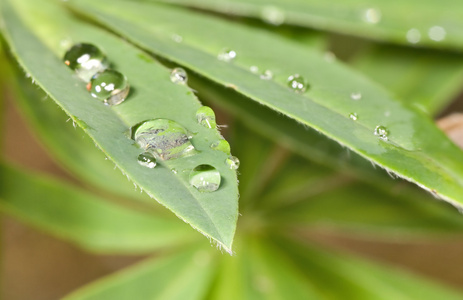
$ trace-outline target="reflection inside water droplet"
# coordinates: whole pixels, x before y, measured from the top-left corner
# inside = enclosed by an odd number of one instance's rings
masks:
[[[173,83],[178,84],[186,84],[188,79],[188,76],[186,71],[182,68],[175,68],[171,71],[170,78],[170,79]]]
[[[127,82],[127,78],[122,74],[114,70],[105,70],[94,75],[91,80],[87,87],[92,97],[103,100],[105,104],[110,105],[117,105],[123,102],[126,98],[129,92],[130,88]]]
[[[72,46],[65,54],[63,60],[65,64],[69,66],[73,70],[75,70],[76,74],[83,80],[87,82],[98,72],[105,70],[109,65],[103,52],[97,47],[91,44],[84,43],[80,43]]]
[[[382,140],[386,141],[388,140],[388,136],[389,132],[387,131],[386,127],[379,125],[375,128],[374,133],[374,135],[379,137]]]
[[[230,62],[236,58],[237,54],[234,50],[226,48],[225,47],[218,55],[218,59],[222,61],[229,62]]]
[[[196,114],[197,122],[202,125],[208,128],[216,128],[217,125],[214,111],[209,107],[207,106],[203,106],[197,110]]]
[[[211,144],[211,149],[220,151],[226,153],[226,154],[230,154],[231,151],[229,143],[225,140],[221,139],[223,140],[219,140]]]
[[[138,163],[144,167],[153,168],[156,166],[156,158],[150,153],[146,152],[144,153],[139,155],[138,158]]]
[[[163,160],[176,159],[193,155],[198,153],[188,138],[186,131],[181,125],[174,121],[166,119],[157,119],[144,122],[136,128],[133,138],[141,148],[150,153]]]
[[[288,87],[292,89],[294,91],[298,93],[301,93],[305,92],[308,86],[303,77],[298,74],[294,74],[294,75],[289,76],[287,80]]]
[[[231,156],[227,158],[226,161],[227,166],[231,169],[233,169],[235,170],[239,168],[240,162],[238,158],[234,156]]]
[[[190,172],[189,179],[191,185],[195,187],[198,191],[203,192],[212,192],[217,190],[220,186],[221,178],[219,171],[217,169],[210,165],[203,164],[196,167]]]

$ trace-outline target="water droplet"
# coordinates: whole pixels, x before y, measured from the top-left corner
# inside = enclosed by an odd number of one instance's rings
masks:
[[[288,77],[287,81],[289,88],[298,93],[302,93],[305,92],[308,86],[303,77],[298,74],[295,74]]]
[[[356,100],[357,101],[361,99],[362,98],[362,94],[359,92],[354,92],[353,94],[352,92],[350,96],[352,100]]]
[[[178,43],[181,43],[183,41],[183,37],[177,34],[173,34],[172,36],[172,40]]]
[[[421,41],[421,34],[419,30],[415,28],[411,28],[413,29],[408,30],[406,36],[406,38],[409,43],[416,44]]]
[[[229,143],[225,140],[221,139],[223,140],[219,140],[213,143],[212,143],[210,147],[214,150],[222,151],[223,152],[227,154],[230,154],[231,151]]]
[[[259,68],[256,66],[251,66],[250,69],[251,72],[256,74],[257,73],[259,72]]]
[[[171,170],[174,174],[177,174],[178,172],[175,168]]]
[[[69,66],[73,70],[75,70],[78,76],[83,80],[87,82],[98,72],[105,70],[108,66],[107,62],[106,57],[102,51],[97,47],[91,44],[81,43],[72,46],[65,54],[63,60],[65,64]]]
[[[389,140],[388,139],[388,135],[389,133],[386,128],[386,127],[379,125],[375,127],[374,134],[374,135],[379,137],[381,139],[385,141]]]
[[[203,164],[196,167],[190,172],[189,179],[191,185],[195,187],[198,191],[203,192],[212,192],[217,190],[220,186],[221,178],[219,171],[217,169],[210,165]]]
[[[150,153],[146,152],[144,153],[139,155],[138,158],[138,163],[144,167],[153,168],[156,166],[156,158]]]
[[[186,72],[183,68],[174,68],[171,72],[170,78],[173,83],[178,84],[186,84],[188,79],[188,76]]]
[[[350,113],[349,115],[350,119],[354,120],[355,122],[358,118],[358,117],[357,113],[353,112],[355,113]]]
[[[278,26],[284,23],[285,19],[285,15],[284,11],[277,7],[273,6],[266,6],[262,9],[261,16],[263,21],[270,24],[277,26]]]
[[[324,57],[325,61],[329,62],[330,63],[334,62],[336,60],[336,56],[333,52],[329,51],[328,51],[324,53]]]
[[[198,152],[194,147],[188,137],[185,129],[181,125],[174,121],[166,119],[155,119],[153,120],[146,121],[136,127],[133,137],[137,144],[146,151],[151,153],[163,160],[175,159],[194,155]]]
[[[239,168],[240,162],[238,158],[234,156],[231,156],[227,158],[226,161],[227,166],[231,169],[233,169],[235,170]]]
[[[230,62],[236,58],[237,54],[235,51],[227,48],[224,48],[218,55],[218,59],[222,61],[229,62]]]
[[[260,76],[260,79],[267,80],[271,80],[273,77],[273,72],[269,70],[265,70]]]
[[[88,89],[93,97],[104,101],[105,104],[110,105],[117,105],[123,102],[126,98],[129,92],[130,88],[127,82],[127,78],[122,74],[114,70],[105,70],[94,75],[88,85]]]
[[[430,28],[428,32],[428,35],[431,40],[438,41],[438,42],[444,40],[446,36],[446,31],[443,27],[439,26],[434,26]]]
[[[363,18],[364,21],[371,24],[376,24],[380,22],[382,15],[380,10],[373,8],[369,8],[364,11]]]
[[[196,114],[197,122],[202,125],[208,128],[216,128],[217,124],[216,123],[215,114],[213,110],[209,107],[207,106],[203,106],[197,110]]]

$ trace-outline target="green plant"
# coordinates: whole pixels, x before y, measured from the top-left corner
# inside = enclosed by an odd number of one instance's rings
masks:
[[[391,180],[383,170],[416,184],[458,208],[463,204],[463,153],[430,119],[444,108],[460,90],[463,68],[458,65],[459,55],[449,51],[462,49],[461,20],[457,9],[446,8],[442,1],[370,1],[369,6],[360,1],[272,1],[182,1],[72,0],[61,3],[53,0],[2,0],[2,35],[19,68],[11,60],[2,60],[2,77],[15,92],[17,101],[54,156],[78,178],[108,193],[106,198],[45,176],[30,174],[4,163],[0,195],[0,209],[24,221],[96,253],[131,254],[156,253],[154,258],[69,294],[70,299],[461,299],[461,293],[393,269],[317,247],[308,241],[304,232],[316,228],[329,228],[361,237],[405,239],[415,236],[440,236],[461,233],[463,220],[456,210],[402,180]],[[61,60],[68,48],[77,43],[91,43],[104,51],[111,67],[126,76],[131,89],[125,102],[115,99],[111,107],[90,96],[85,83]],[[240,219],[238,215],[238,187],[235,160],[224,141],[219,150],[210,146],[222,139],[213,112],[202,107],[195,95],[230,118],[226,136],[232,146],[233,154],[240,158]],[[209,246],[206,240],[155,203],[155,199],[169,209],[233,256],[224,255]],[[126,198],[143,209],[109,201],[113,196]],[[357,36],[352,38],[301,28],[305,26]],[[138,187],[147,193],[139,194],[113,166],[112,162]],[[181,70],[174,74],[168,69],[180,66],[188,70],[188,86]],[[160,132],[145,138],[147,128],[163,128]],[[136,159],[143,152],[138,145],[145,146],[144,167]],[[69,116],[80,130],[63,125]],[[20,68],[41,88],[29,84]],[[352,66],[337,60],[329,48]],[[214,11],[215,15],[182,6]],[[402,46],[375,43],[369,38]],[[412,6],[413,17],[403,15]],[[261,24],[255,17],[261,18],[272,26]],[[237,16],[225,21],[224,13]],[[96,95],[95,82],[88,88]],[[37,101],[45,95],[53,100]],[[278,26],[285,23],[302,27]]]

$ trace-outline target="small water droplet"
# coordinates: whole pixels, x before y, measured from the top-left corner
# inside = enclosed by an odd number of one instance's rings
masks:
[[[199,152],[194,147],[188,137],[185,129],[181,125],[174,121],[166,119],[155,119],[153,120],[146,121],[136,127],[133,138],[142,149],[155,155],[159,158],[163,160],[175,159],[194,155]]]
[[[236,58],[237,54],[235,51],[227,48],[224,48],[218,55],[218,59],[222,61],[229,62],[230,62]]]
[[[287,81],[289,88],[298,93],[304,93],[306,90],[308,86],[303,77],[298,74],[295,74],[288,77]]]
[[[386,127],[380,125],[376,126],[376,127],[374,131],[374,135],[379,137],[382,140],[386,141],[388,140],[388,136],[389,132],[387,131]]]
[[[324,53],[324,57],[325,61],[329,62],[330,63],[334,62],[336,60],[336,56],[333,52],[329,51],[328,51]]]
[[[420,42],[421,38],[421,34],[419,30],[415,28],[411,28],[413,29],[408,30],[406,36],[406,38],[409,43],[416,44]]]
[[[178,84],[186,84],[188,79],[188,76],[186,71],[182,68],[174,68],[171,72],[170,78],[173,83]]]
[[[446,36],[446,31],[443,27],[439,26],[434,26],[430,28],[428,32],[428,35],[430,39],[438,42],[444,40]]]
[[[65,64],[69,66],[73,70],[75,70],[77,75],[83,80],[87,82],[98,72],[105,70],[109,65],[107,61],[104,53],[97,47],[91,44],[84,43],[80,43],[72,46],[65,54],[63,60]]]
[[[217,190],[220,186],[221,178],[219,171],[217,169],[210,165],[203,164],[196,167],[190,172],[189,179],[190,184],[195,187],[198,191],[203,192],[212,192]]]
[[[385,117],[389,117],[391,114],[391,112],[389,111],[385,111],[384,115]]]
[[[172,40],[178,43],[181,43],[183,41],[183,37],[177,34],[173,34],[172,36]]]
[[[87,87],[89,91],[93,97],[104,101],[105,104],[110,105],[117,105],[123,102],[126,98],[129,92],[130,88],[127,82],[127,78],[122,74],[114,70],[105,70],[94,75],[91,80]]]
[[[279,8],[274,6],[266,6],[262,9],[261,16],[262,20],[267,23],[277,26],[278,26],[284,23],[285,19],[285,12]]]
[[[251,66],[250,69],[251,72],[255,74],[257,74],[259,72],[259,68],[256,66]]]
[[[214,141],[216,142],[212,143],[210,147],[214,150],[222,151],[223,152],[227,154],[230,154],[231,151],[229,143],[226,140],[222,139],[223,140]]]
[[[214,111],[209,107],[207,106],[203,106],[197,110],[196,114],[197,122],[202,125],[208,128],[216,128],[217,125]]]
[[[171,170],[174,174],[177,174],[178,172],[175,168]]]
[[[144,167],[153,168],[156,166],[156,158],[150,153],[146,152],[141,154],[138,156],[138,163]]]
[[[362,94],[359,92],[352,92],[350,96],[352,100],[358,101],[359,100],[362,98]]]
[[[267,80],[271,80],[273,77],[273,72],[269,70],[265,70],[260,76],[260,79]]]
[[[355,113],[350,113],[349,115],[350,119],[354,120],[355,122],[358,118],[358,117],[357,113],[353,112]]]
[[[226,161],[227,166],[231,169],[233,169],[235,170],[239,168],[240,162],[238,158],[234,156],[231,156],[227,158]]]
[[[373,8],[369,8],[365,10],[363,14],[363,20],[368,23],[372,24],[376,24],[380,22],[381,20],[382,15],[380,10]]]

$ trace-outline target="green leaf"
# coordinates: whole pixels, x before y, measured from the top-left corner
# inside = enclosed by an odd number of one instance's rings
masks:
[[[148,56],[122,40],[94,27],[77,21],[58,6],[48,1],[23,0],[4,3],[2,11],[5,24],[4,33],[13,53],[17,58],[24,69],[34,78],[38,85],[74,119],[105,153],[131,180],[159,202],[171,210],[179,217],[207,236],[215,240],[229,252],[231,248],[237,219],[237,187],[236,172],[228,168],[225,161],[229,155],[209,148],[212,142],[221,138],[217,130],[207,128],[199,124],[196,119],[196,112],[201,106],[187,86],[173,84],[170,79],[170,72],[165,68]],[[91,97],[85,88],[85,83],[79,80],[73,73],[58,57],[65,51],[59,47],[62,39],[78,42],[83,41],[97,45],[106,53],[112,65],[129,79],[132,92],[124,103],[114,107],[108,107]],[[200,153],[190,157],[160,161],[155,169],[151,169],[138,165],[137,158],[141,151],[127,135],[131,127],[144,121],[157,118],[165,118],[176,122],[195,134],[191,141]],[[200,164],[210,164],[218,169],[222,178],[222,184],[215,193],[201,193],[189,184],[189,171]]]
[[[118,1],[97,1],[80,0],[71,2],[74,8],[111,28],[142,47],[190,69],[226,87],[231,88],[257,102],[269,107],[319,131],[386,169],[428,190],[455,205],[462,204],[463,184],[462,151],[457,147],[424,115],[395,100],[388,92],[338,62],[328,62],[318,53],[262,31],[244,27],[198,13],[153,4]],[[288,76],[297,73],[301,74],[309,81],[310,89],[306,94],[298,94],[288,89],[286,81]],[[274,71],[274,80],[262,80],[248,69],[253,65]],[[217,55],[225,48],[233,49],[238,55],[233,63],[217,61]],[[387,132],[387,142],[374,134],[379,126]],[[179,43],[172,40],[173,33],[183,37],[184,42]],[[351,93],[361,93],[361,99],[356,101],[351,99]],[[352,112],[359,116],[356,122],[348,117]]]
[[[450,48],[461,49],[463,45],[463,7],[461,2],[457,0],[428,0],[424,1],[416,0],[410,0],[406,1],[396,0],[385,1],[381,0],[371,0],[367,2],[360,0],[336,0],[328,1],[306,0],[186,0],[156,0],[156,2],[165,2],[178,4],[235,15],[259,18],[271,24],[278,25],[283,23],[337,32],[376,40],[438,48]]]
[[[298,268],[304,272],[308,281],[317,286],[325,299],[376,299],[381,300],[398,299],[402,300],[427,299],[461,299],[463,294],[446,287],[441,286],[426,279],[418,277],[401,270],[376,264],[351,256],[338,254],[324,249],[320,249],[309,245],[305,242],[294,242],[287,239],[283,239],[276,242],[269,242],[270,246],[275,245],[287,253],[286,254]]]
[[[93,252],[106,253],[120,253],[125,254],[144,253],[168,247],[181,245],[195,241],[196,238],[189,233],[189,228],[174,218],[161,215],[133,210],[112,203],[59,181],[40,175],[27,173],[8,166],[2,166],[0,169],[2,176],[0,183],[0,210],[34,227],[74,243]]]
[[[215,264],[215,258],[210,251],[196,247],[192,248],[191,247],[179,253],[150,259],[139,264],[94,282],[72,293],[63,299],[70,300],[94,300],[161,299],[177,300],[184,299],[203,299],[213,277]]]
[[[351,63],[352,66],[393,92],[399,97],[405,101],[434,116],[447,106],[451,100],[455,98],[461,90],[461,83],[463,80],[463,68],[460,63],[461,55],[453,53],[432,50],[418,49],[382,45],[376,46],[361,55]]]

